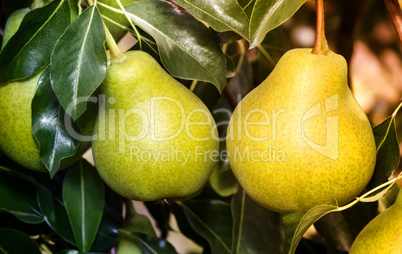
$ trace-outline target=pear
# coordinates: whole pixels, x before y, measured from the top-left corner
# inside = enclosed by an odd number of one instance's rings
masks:
[[[41,161],[39,153],[39,147],[31,132],[31,102],[34,96],[37,83],[41,73],[39,73],[28,79],[9,83],[5,85],[0,85],[0,122],[2,123],[0,126],[0,148],[6,156],[24,167],[32,170],[45,172],[46,168]]]
[[[398,254],[402,253],[402,190],[401,188],[394,204],[375,218],[368,224],[364,228],[359,234],[352,245],[350,252],[350,254],[360,254],[358,253],[371,254],[383,253],[392,254]]]
[[[92,146],[96,168],[103,179],[114,191],[126,198],[144,201],[151,201],[169,198],[184,198],[194,195],[201,189],[208,179],[218,158],[218,134],[213,117],[201,100],[163,70],[161,66],[147,53],[140,51],[129,51],[124,54],[124,60],[113,59],[101,88],[105,96],[104,104],[101,108],[95,126],[94,138]]]
[[[276,212],[287,213],[310,209],[317,205],[324,204],[334,199],[340,204],[348,202],[361,192],[372,176],[376,159],[376,147],[371,126],[366,116],[354,98],[347,84],[347,64],[343,57],[331,51],[321,54],[313,54],[311,49],[293,49],[284,54],[270,75],[238,104],[230,120],[227,133],[227,147],[231,167],[240,184],[251,198],[259,204]]]

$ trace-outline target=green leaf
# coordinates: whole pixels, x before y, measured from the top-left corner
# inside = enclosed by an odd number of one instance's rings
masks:
[[[370,186],[373,187],[377,186],[387,181],[388,179],[397,168],[399,163],[400,155],[398,141],[395,126],[395,120],[394,116],[390,116],[383,122],[377,126],[373,128],[374,135],[377,148],[377,157],[375,169],[374,174],[370,183]]]
[[[250,19],[253,9],[253,8],[255,4],[256,0],[237,0],[237,1],[242,8],[243,10]]]
[[[86,110],[88,97],[92,94],[101,83],[106,75],[107,57],[104,44],[106,37],[101,17],[98,10],[94,5],[87,9],[68,26],[67,30],[56,44],[51,56],[51,73],[50,77],[52,87],[60,103],[66,112],[71,115],[74,121]]]
[[[192,0],[173,0],[178,4],[188,11],[195,17],[200,20],[205,22],[217,31],[221,32],[226,31],[235,31],[243,37],[247,39],[249,38],[249,20],[246,14],[236,0],[217,1],[213,0],[200,1]]]
[[[126,9],[134,23],[140,27],[156,40],[162,63],[170,73],[172,75],[179,78],[199,80],[209,82],[215,85],[220,92],[223,90],[226,79],[226,68],[225,57],[221,50],[217,41],[209,30],[192,16],[185,12],[178,9],[168,2],[157,0],[146,0],[137,2],[127,6]]]
[[[35,185],[30,182],[11,176],[11,175],[0,172],[0,210],[4,210],[12,214],[20,220],[24,222],[34,224],[41,223],[44,221],[37,203],[36,198],[36,192]]]
[[[152,225],[147,216],[143,215],[141,215],[136,212],[131,200],[126,200],[126,211],[125,222],[122,228],[123,229],[131,233],[142,233],[147,235],[151,237],[157,237]]]
[[[268,249],[270,253],[275,253],[282,254],[285,248],[285,238],[282,232],[282,226],[280,214],[271,211],[258,205],[247,196],[244,190],[239,189],[238,193],[232,198],[232,211],[234,222],[232,254],[250,253],[248,254],[257,253],[265,253]]]
[[[314,225],[317,231],[325,240],[329,246],[335,249],[343,251],[348,252],[353,242],[353,237],[349,228],[347,221],[342,213],[329,213],[316,222]]]
[[[22,232],[18,230],[12,229],[0,228],[0,253],[8,254],[21,253],[37,254],[41,254],[40,250],[36,244],[29,236]]]
[[[30,176],[18,171],[19,170],[12,170],[6,167],[2,166],[0,166],[0,170],[1,172],[6,174],[20,179],[31,183],[32,184],[36,185],[37,183],[36,179],[34,177]]]
[[[40,77],[37,86],[35,95],[32,101],[32,133],[38,142],[40,149],[40,156],[43,163],[49,171],[51,178],[59,170],[61,159],[69,157],[75,154],[81,142],[71,137],[68,130],[65,125],[65,118],[72,118],[64,112],[57,99],[52,89],[50,81],[50,69],[48,66]],[[79,133],[76,129],[78,129],[75,125],[74,132]]]
[[[328,205],[322,205],[316,206],[306,212],[299,212],[288,214],[283,217],[283,221],[285,225],[285,232],[286,238],[290,246],[289,253],[294,254],[298,245],[304,234],[312,225],[322,217],[327,214],[331,212],[337,211],[338,207],[335,201]]]
[[[108,213],[104,212],[102,218],[97,234],[92,247],[92,250],[96,251],[100,251],[111,248],[114,245],[118,242],[118,228],[117,224],[116,224]]]
[[[256,0],[252,13],[250,23],[250,49],[255,47],[262,42],[266,34],[273,29],[280,25],[289,18],[304,4],[305,0]]]
[[[81,252],[87,252],[90,250],[96,236],[101,220],[103,212],[105,200],[104,193],[104,186],[102,181],[95,168],[91,166],[88,162],[82,159],[73,166],[66,176],[63,183],[63,199],[67,212],[77,246]]]
[[[67,213],[64,206],[62,202],[55,197],[51,192],[44,187],[39,185],[37,188],[37,197],[38,203],[43,214],[44,219],[49,226],[51,228],[65,241],[71,244],[75,245],[73,233],[69,222]]]
[[[215,166],[214,170],[210,176],[209,181],[213,189],[220,195],[225,197],[230,196],[234,194],[238,191],[238,183],[230,167],[228,157],[222,158]],[[220,154],[225,154],[226,148],[226,144],[225,140],[220,141]],[[219,137],[226,136],[226,131]]]
[[[68,0],[56,0],[51,3],[41,8],[33,10],[26,14],[16,34],[12,37],[4,48],[0,53],[0,83],[9,82],[9,81],[23,79],[33,75],[49,64],[51,53],[55,44],[70,22],[70,17]]]
[[[138,233],[133,234],[136,236],[139,241],[141,245],[143,254],[175,254],[177,253],[173,246],[170,243],[163,239],[159,239],[150,237],[144,234]]]
[[[231,245],[232,243],[232,230],[233,224],[230,204],[219,200],[206,199],[202,200],[190,200],[183,202],[179,202],[176,204],[180,205],[187,219],[195,231],[207,240],[210,245],[212,253],[220,254],[227,253],[232,253]]]
[[[100,251],[105,250],[110,248],[117,243],[118,239],[118,226],[123,223],[123,219],[122,208],[123,208],[122,197],[117,194],[109,188],[110,187],[105,186],[105,206],[98,232],[95,239],[92,247],[92,251]]]

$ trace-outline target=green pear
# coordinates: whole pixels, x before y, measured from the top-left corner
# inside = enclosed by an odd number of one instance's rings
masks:
[[[0,85],[0,123],[0,149],[4,154],[15,162],[26,168],[37,171],[44,172],[48,172],[41,160],[39,146],[31,131],[32,116],[31,107],[31,103],[35,93],[38,80],[42,72],[40,72],[32,77],[24,80],[12,82]],[[79,118],[78,123],[83,135],[91,135],[93,128],[95,107],[89,106],[82,118]],[[65,159],[61,161],[60,169],[66,168],[78,160],[81,156],[90,146],[90,142],[83,142],[80,146],[76,155]]]
[[[100,5],[98,5],[98,7],[102,15],[103,15],[124,26],[128,27],[130,25],[127,19],[124,14],[117,13]],[[113,37],[116,41],[118,41],[128,32],[124,29],[123,29],[115,24],[114,24],[106,19],[104,19],[104,21]],[[110,6],[117,9],[120,9],[118,3],[114,0],[102,0],[101,2]],[[140,0],[120,0],[121,4],[124,6],[134,2],[139,1]]]
[[[368,224],[364,228],[359,234],[352,245],[350,252],[350,254],[375,254],[379,253],[394,254],[398,254],[402,253],[402,189],[400,189],[398,196],[394,204],[375,218]]]
[[[347,64],[343,57],[330,51],[324,54],[313,54],[311,49],[294,49],[284,54],[268,78],[252,91],[238,104],[230,120],[227,132],[227,147],[231,167],[240,184],[251,198],[262,206],[281,213],[289,213],[309,209],[317,205],[324,204],[334,199],[340,204],[348,202],[361,192],[372,176],[376,158],[376,147],[371,126],[366,116],[354,98],[347,84]]]
[[[41,73],[39,73],[34,76],[26,80],[11,82],[5,85],[0,85],[0,122],[2,123],[0,126],[0,148],[6,156],[24,167],[37,171],[41,171],[45,172],[46,168],[41,161],[39,153],[39,147],[31,132],[31,102],[34,96],[37,83]]]
[[[101,88],[105,96],[104,104],[101,108],[95,126],[94,138],[92,147],[95,163],[99,173],[106,183],[116,192],[126,198],[144,201],[151,201],[169,198],[184,198],[195,194],[201,189],[208,179],[218,158],[218,134],[213,117],[201,100],[163,70],[161,66],[147,53],[140,51],[124,52],[125,60],[113,59]]]
[[[20,9],[15,11],[11,14],[7,20],[6,25],[4,30],[3,39],[1,46],[2,50],[12,36],[16,33],[22,21],[24,16],[30,11],[30,8],[23,8],[25,9]]]

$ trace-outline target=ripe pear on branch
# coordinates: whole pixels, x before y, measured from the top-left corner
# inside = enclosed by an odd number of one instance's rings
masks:
[[[347,71],[347,64],[344,58],[328,49],[324,31],[323,0],[317,0],[317,34],[314,48],[293,49],[284,54],[266,80],[246,96],[238,105],[232,115],[227,132],[227,147],[231,167],[240,184],[252,199],[266,208],[282,213],[287,213],[310,209],[317,205],[324,204],[334,199],[340,204],[350,201],[362,191],[372,176],[376,159],[376,146],[371,126],[365,114],[353,96],[348,86]]]

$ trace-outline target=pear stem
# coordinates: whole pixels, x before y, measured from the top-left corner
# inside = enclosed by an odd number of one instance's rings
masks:
[[[325,35],[325,28],[324,11],[324,7],[323,0],[316,0],[317,19],[316,30],[316,35],[314,47],[312,51],[313,54],[322,55],[324,55],[328,54],[329,50],[327,42]]]
[[[114,0],[118,3],[119,7],[123,13],[129,23],[134,30],[136,35],[137,35],[137,38],[139,45],[140,50],[142,50],[142,37],[137,28],[134,24],[126,11],[124,7],[121,3],[120,0]]]

